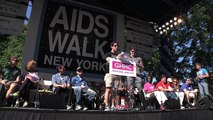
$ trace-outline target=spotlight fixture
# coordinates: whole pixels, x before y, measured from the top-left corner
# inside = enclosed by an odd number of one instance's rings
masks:
[[[163,34],[168,32],[166,31],[170,31],[169,30],[177,25],[178,25],[183,22],[183,17],[181,15],[177,17],[175,17],[164,24],[161,24],[160,28],[156,23],[154,24],[153,22],[154,26],[154,29],[156,33]]]
[[[182,23],[183,21],[180,17],[177,21],[178,23]]]

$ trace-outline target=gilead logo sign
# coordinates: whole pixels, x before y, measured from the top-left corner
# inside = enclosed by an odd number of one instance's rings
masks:
[[[37,58],[38,63],[38,67],[43,68],[55,68],[58,64],[62,64],[66,66],[67,70],[75,71],[75,69],[79,66],[83,67],[85,72],[90,73],[104,73],[105,67],[105,54],[110,51],[110,43],[113,39],[114,27],[114,16],[104,11],[98,10],[89,6],[76,5],[76,3],[56,1],[57,0],[48,0],[47,6],[45,14],[41,38],[39,46],[38,60]]]
[[[125,76],[129,76],[136,77],[136,66],[135,62],[128,61],[128,62],[126,61],[124,62],[118,59],[112,59],[114,58],[110,59],[110,64],[109,62],[110,69],[109,67],[110,73],[110,74],[119,75]]]

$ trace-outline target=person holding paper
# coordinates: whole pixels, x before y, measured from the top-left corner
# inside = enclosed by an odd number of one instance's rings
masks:
[[[196,63],[195,66],[196,64],[196,68],[198,71],[196,73],[196,79],[198,83],[199,93],[201,98],[206,97],[204,96],[209,96],[213,101],[213,98],[211,94],[209,92],[208,84],[208,80],[210,76],[208,72],[205,68],[202,67],[201,63]]]
[[[140,74],[144,68],[143,64],[142,59],[141,57],[136,56],[136,48],[132,47],[131,46],[129,53],[129,58],[127,58],[131,61],[135,62],[136,64],[136,77],[129,77],[128,75],[127,80],[128,88],[127,86],[129,93],[129,108],[131,108],[131,109],[135,107],[134,105],[135,101],[134,93],[134,89],[137,88],[139,96],[139,100],[141,104],[141,108],[144,109],[145,109],[146,106],[144,94],[142,90],[142,80],[140,76]]]

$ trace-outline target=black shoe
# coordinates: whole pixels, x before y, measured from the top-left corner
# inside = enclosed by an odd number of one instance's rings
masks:
[[[186,108],[193,108],[193,107],[189,102],[187,105],[186,103]]]

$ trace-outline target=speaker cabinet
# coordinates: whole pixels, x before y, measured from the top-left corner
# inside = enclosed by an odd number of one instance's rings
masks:
[[[205,96],[205,97],[198,99],[195,105],[195,108],[202,109],[206,109],[210,108],[211,104],[210,106],[210,101],[208,96]]]
[[[165,104],[167,110],[168,109],[180,109],[180,104],[179,100],[173,100],[169,99],[171,100],[166,100],[164,104]]]
[[[0,107],[4,106],[5,104],[5,93],[6,93],[4,85],[0,84]]]
[[[65,96],[61,95],[49,94],[40,94],[40,108],[44,108],[55,109],[65,109],[66,107],[65,100]]]

